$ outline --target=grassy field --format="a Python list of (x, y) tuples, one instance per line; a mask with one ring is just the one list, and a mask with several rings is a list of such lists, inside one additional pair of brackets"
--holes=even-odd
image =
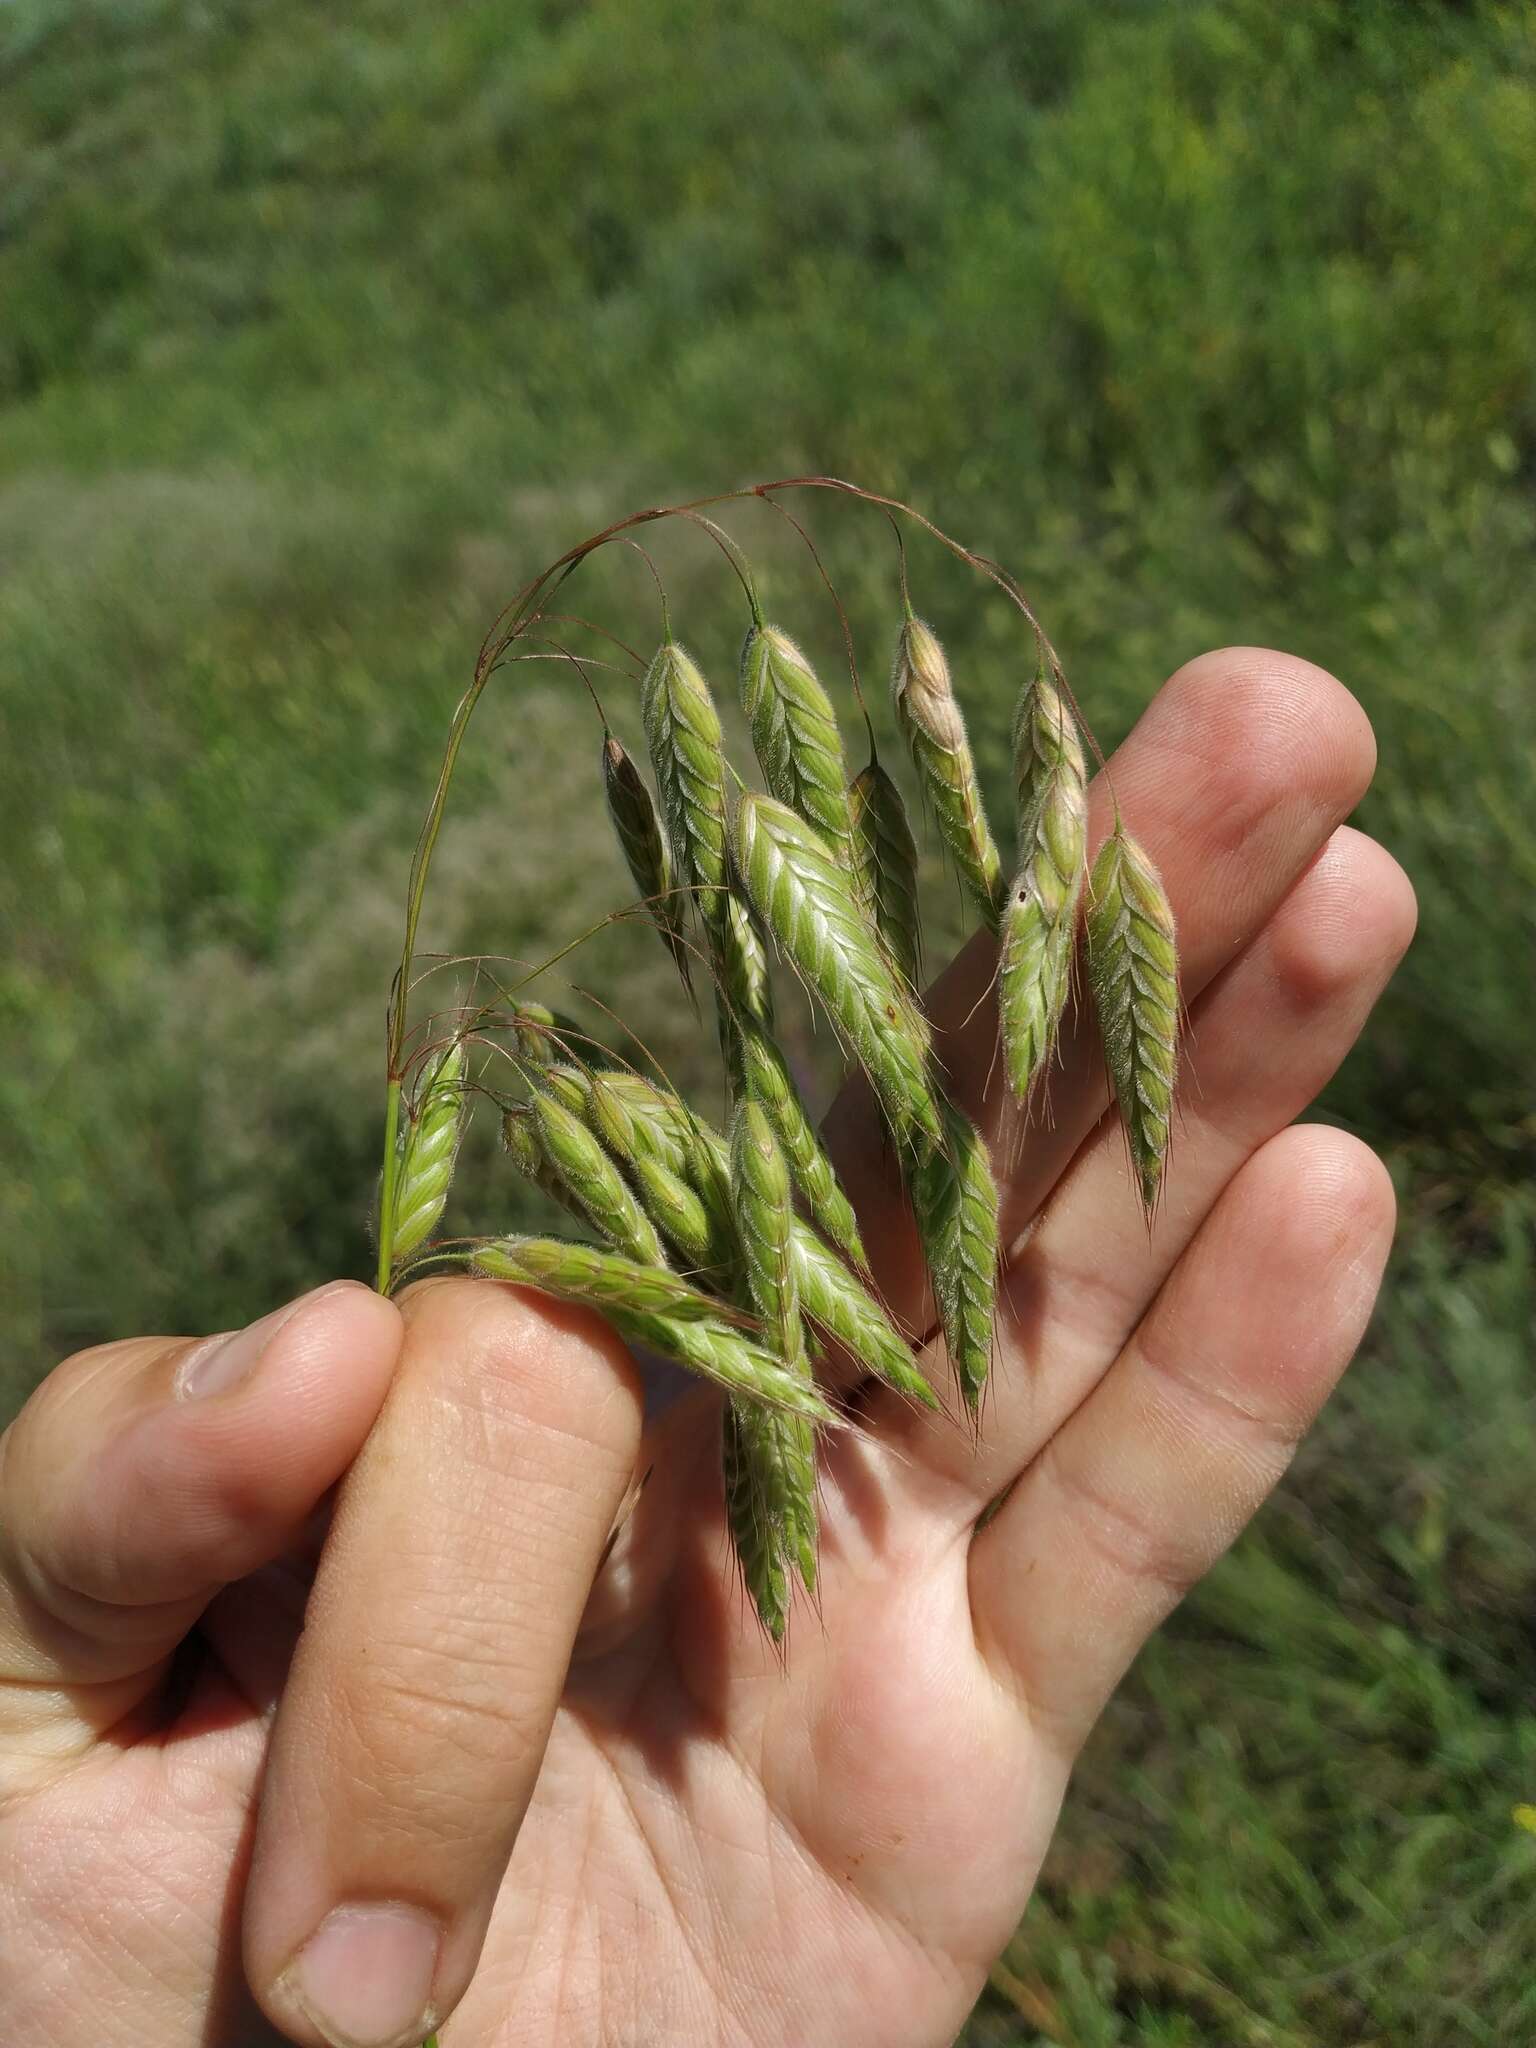
[[(1280, 1499), (1138, 1667), (1088, 1756), (1042, 1894), (969, 2027), (971, 2045), (1427, 2048), (1536, 2039), (1536, 1840), (1513, 1815), (1536, 1796), (1536, 1540), (1532, 1524), (1536, 1063), (1530, 1034), (1536, 737), (1536, 27), (1524, 6), (1373, 0), (953, 0), (901, 11), (872, 0), (410, 6), (297, 0), (13, 0), (0, 11), (0, 1121), (0, 1410), (61, 1352), (113, 1332), (230, 1325), (324, 1272), (366, 1269), (384, 996), (407, 860), (448, 714), (487, 622), (523, 577), (586, 530), (639, 503), (814, 467), (901, 492), (1021, 573), (1108, 745), (1180, 659), (1223, 640), (1274, 641), (1332, 667), (1369, 707), (1383, 766), (1361, 821), (1390, 844), (1420, 889), (1422, 939), (1325, 1110), (1384, 1149), (1404, 1199), (1400, 1252), (1365, 1358)], [(427, 942), (526, 954), (564, 939), (621, 887), (606, 847), (568, 822), (592, 771), (577, 699), (550, 675), (470, 761)], [(1001, 804), (1013, 672), (989, 609), (944, 586), (949, 643), (991, 742), (983, 765)], [(877, 577), (849, 520), (826, 517), (824, 537), (875, 667)], [(608, 966), (638, 1014), (663, 994), (647, 950), (618, 948)], [(792, 589), (783, 541), (757, 526), (770, 588)]]

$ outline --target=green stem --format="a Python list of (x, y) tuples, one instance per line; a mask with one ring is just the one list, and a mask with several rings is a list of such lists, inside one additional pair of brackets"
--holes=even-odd
[(398, 1134), (402, 1086), (398, 1079), (391, 1079), (387, 1093), (379, 1223), (379, 1253), (376, 1283), (377, 1291), (384, 1295), (389, 1293), (392, 1279), (395, 1189), (398, 1160)]

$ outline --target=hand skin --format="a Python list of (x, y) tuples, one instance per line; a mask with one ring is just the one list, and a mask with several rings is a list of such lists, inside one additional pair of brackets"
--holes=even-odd
[[(106, 1346), (60, 1365), (0, 1443), (0, 2038), (38, 2048), (249, 2048), (265, 2042), (411, 2043), (442, 2022), (444, 2048), (934, 2048), (951, 2040), (1028, 1899), (1077, 1749), (1142, 1641), (1252, 1517), (1359, 1342), (1394, 1225), (1390, 1181), (1369, 1151), (1333, 1128), (1292, 1126), (1350, 1046), (1412, 934), (1412, 891), (1388, 855), (1343, 824), (1373, 771), (1370, 728), (1343, 688), (1301, 660), (1239, 649), (1197, 659), (1164, 687), (1113, 764), (1124, 815), (1161, 865), (1179, 920), (1192, 1031), (1174, 1155), (1156, 1228), (1143, 1225), (1088, 1029), (1069, 1037), (1045, 1121), (1023, 1130), (994, 1075), (989, 945), (977, 940), (930, 998), (954, 1086), (993, 1138), (1010, 1247), (980, 1450), (956, 1419), (921, 1417), (869, 1386), (851, 1392), (869, 1435), (834, 1445), (825, 1464), (821, 1616), (801, 1604), (783, 1670), (744, 1607), (715, 1504), (713, 1398), (690, 1393), (643, 1439), (634, 1368), (602, 1322), (490, 1283), (431, 1281), (391, 1306), (350, 1283), (317, 1292), (181, 1390), (193, 1344), (153, 1338)], [(893, 1305), (924, 1338), (933, 1324), (867, 1099), (853, 1086), (830, 1124)], [(603, 1547), (636, 1467), (654, 1475), (605, 1566)]]

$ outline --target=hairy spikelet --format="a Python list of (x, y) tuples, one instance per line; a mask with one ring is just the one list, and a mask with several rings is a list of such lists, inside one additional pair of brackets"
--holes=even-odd
[(736, 862), (758, 916), (814, 993), (868, 1075), (895, 1135), (906, 1142), (939, 1137), (938, 1114), (927, 1076), (928, 1033), (925, 1020), (892, 969), (856, 907), (845, 872), (832, 859), (819, 835), (784, 804), (751, 792), (740, 800), (736, 823)]
[(721, 1303), (698, 1291), (676, 1275), (598, 1248), (545, 1238), (509, 1238), (478, 1246), (471, 1262), (477, 1271), (600, 1310), (627, 1341), (650, 1349), (707, 1378), (731, 1394), (799, 1414), (819, 1426), (836, 1426), (836, 1416), (811, 1382), (792, 1373), (731, 1320)]
[[(795, 1372), (809, 1378), (792, 1241), (794, 1218), (789, 1168), (766, 1115), (757, 1104), (745, 1100), (736, 1111), (731, 1138), (732, 1190), (743, 1274), (767, 1347)], [(736, 1419), (735, 1458), (747, 1469), (754, 1520), (753, 1538), (741, 1553), (744, 1573), (766, 1627), (777, 1637), (784, 1626), (777, 1596), (783, 1570), (762, 1570), (766, 1557), (797, 1569), (809, 1589), (815, 1582), (817, 1526), (814, 1437), (803, 1417), (740, 1414)]]
[(727, 1527), (744, 1582), (762, 1624), (774, 1643), (782, 1642), (787, 1626), (790, 1600), (788, 1574), (785, 1563), (781, 1519), (775, 1514), (770, 1476), (762, 1458), (755, 1456), (744, 1404), (727, 1402), (722, 1412), (721, 1459), (723, 1494)]
[[(795, 1214), (789, 1228), (802, 1313), (875, 1376), (927, 1407), (936, 1406), (935, 1395), (912, 1361), (910, 1347), (867, 1286), (846, 1267), (807, 1220)], [(698, 1148), (688, 1176), (707, 1206), (723, 1206), (728, 1220), (733, 1212), (731, 1190), (732, 1166), (729, 1148), (721, 1134), (701, 1118), (696, 1120)]]
[(465, 1117), (463, 1045), (456, 1041), (434, 1057), (424, 1071), (400, 1138), (393, 1197), (392, 1253), (396, 1262), (418, 1248), (432, 1232), (444, 1210)]
[(741, 1033), (754, 1022), (772, 1028), (773, 1000), (767, 951), (749, 905), (734, 888), (724, 900), (724, 917), (716, 966), (719, 982), (717, 993), (717, 1018), (722, 1056), (733, 1093), (740, 1091)]
[(937, 638), (925, 623), (909, 616), (901, 629), (893, 670), (893, 689), (898, 720), (910, 748), (930, 808), (965, 887), (988, 926), (997, 930), (1001, 907), (1002, 886), (1000, 858), (984, 813), (979, 783), (963, 717), (955, 697), (947, 661)]
[(803, 1314), (877, 1378), (926, 1408), (938, 1405), (933, 1391), (914, 1363), (909, 1345), (869, 1290), (838, 1260), (807, 1224), (797, 1218), (792, 1234), (792, 1249)]
[(683, 1173), (691, 1152), (691, 1118), (682, 1099), (663, 1090), (643, 1077), (621, 1071), (609, 1071), (590, 1077), (587, 1118), (590, 1127), (623, 1165), (642, 1157), (657, 1161), (674, 1173)]
[(873, 925), (902, 981), (915, 990), (921, 981), (921, 934), (916, 847), (900, 789), (873, 758), (849, 786), (853, 833), (851, 873), (856, 897), (868, 921)]
[(656, 1159), (642, 1154), (629, 1161), (628, 1171), (642, 1207), (700, 1284), (718, 1292), (729, 1291), (737, 1258), (736, 1238), (718, 1204), (707, 1200), (688, 1181)]
[(546, 1065), (553, 1061), (577, 1059), (586, 1067), (604, 1067), (614, 1056), (574, 1019), (534, 1000), (521, 1000), (513, 1006), (510, 1019), (519, 1056), (530, 1065)]
[(764, 1109), (749, 1099), (737, 1107), (731, 1131), (731, 1182), (741, 1254), (749, 1295), (760, 1320), (765, 1343), (789, 1366), (799, 1369), (804, 1361), (798, 1285), (792, 1256), (793, 1192), (788, 1163)]
[(1011, 1087), (1020, 1098), (1026, 1096), (1048, 1063), (1071, 984), (1079, 906), (1085, 875), (1087, 813), (1086, 772), (1082, 746), (1067, 706), (1042, 667), (1022, 701), (1015, 728), (1015, 763), (1019, 792), (1020, 864), (1004, 911), (999, 979), (999, 1005), (1006, 1070)]
[(999, 1257), (998, 1196), (983, 1138), (968, 1118), (946, 1104), (944, 1144), (929, 1154), (913, 1175), (911, 1187), (914, 1214), (927, 1261), (949, 1356), (967, 1404), (974, 1412), (986, 1382), (992, 1354), (997, 1270)]
[(771, 792), (823, 835), (835, 858), (846, 858), (852, 831), (846, 786), (847, 772), (837, 720), (831, 702), (799, 647), (776, 627), (755, 623), (746, 636), (740, 663), (740, 696), (751, 723), (755, 751)]
[(727, 815), (724, 753), (719, 718), (706, 681), (691, 657), (669, 638), (653, 658), (642, 685), (642, 708), (648, 746), (674, 867), (681, 882), (696, 889), (700, 917), (716, 951), (725, 913), (723, 893), (727, 878)]
[(585, 1123), (590, 1123), (593, 1076), (579, 1067), (564, 1061), (540, 1067), (530, 1078), (533, 1087), (556, 1100), (571, 1114)]
[(1149, 1216), (1155, 1211), (1169, 1144), (1178, 1024), (1178, 964), (1174, 916), (1157, 870), (1145, 852), (1118, 822), (1094, 863), (1090, 878), (1087, 920), (1087, 968), (1107, 1060), (1143, 1202)]
[(641, 899), (646, 902), (686, 987), (691, 988), (689, 952), (684, 936), (684, 898), (675, 895), (672, 861), (651, 794), (628, 752), (612, 733), (605, 734), (602, 761), (605, 796), (617, 839)]
[(541, 1192), (585, 1222), (585, 1212), (577, 1205), (566, 1184), (550, 1166), (545, 1156), (531, 1104), (506, 1110), (502, 1122), (502, 1140), (504, 1149), (518, 1171)]
[(543, 1157), (595, 1229), (631, 1259), (664, 1267), (667, 1257), (660, 1236), (614, 1163), (582, 1119), (553, 1094), (540, 1087), (534, 1094), (532, 1103)]
[(820, 1139), (779, 1046), (766, 1031), (748, 1025), (743, 1032), (740, 1052), (742, 1085), (747, 1099), (761, 1106), (785, 1154), (794, 1182), (818, 1227), (859, 1266), (867, 1270), (868, 1262), (852, 1208)]

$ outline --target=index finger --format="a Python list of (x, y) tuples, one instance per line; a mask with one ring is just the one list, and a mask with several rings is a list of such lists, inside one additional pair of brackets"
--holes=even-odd
[(301, 2042), (343, 2041), (355, 2048), (421, 2042), (466, 1989), (512, 1845), (533, 1789), (585, 1602), (635, 1462), (642, 1404), (632, 1360), (607, 1325), (582, 1312), (491, 1282), (430, 1281), (402, 1299), (407, 1327), (400, 1367), (379, 1423), (345, 1483), (274, 1732), (244, 1921), (248, 1977), (270, 2015)]

